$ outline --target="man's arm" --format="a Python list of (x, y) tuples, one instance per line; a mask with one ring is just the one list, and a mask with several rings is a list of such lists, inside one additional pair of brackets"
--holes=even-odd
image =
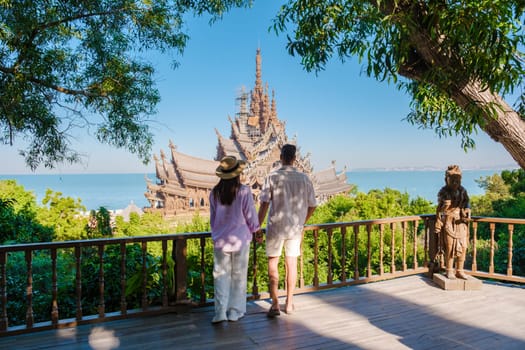
[(269, 206), (269, 202), (260, 202), (260, 204), (258, 212), (259, 225), (262, 227), (264, 220), (268, 211)]
[(306, 223), (313, 214), (316, 208), (317, 207), (308, 207), (308, 208), (305, 220), (305, 225)]

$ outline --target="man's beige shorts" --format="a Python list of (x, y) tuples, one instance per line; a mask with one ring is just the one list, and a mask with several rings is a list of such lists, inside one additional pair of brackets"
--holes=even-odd
[(278, 236), (270, 237), (267, 236), (266, 243), (266, 255), (269, 257), (280, 257), (284, 246), (284, 248), (286, 257), (297, 257), (301, 255), (301, 248), (302, 234), (298, 238), (284, 239)]

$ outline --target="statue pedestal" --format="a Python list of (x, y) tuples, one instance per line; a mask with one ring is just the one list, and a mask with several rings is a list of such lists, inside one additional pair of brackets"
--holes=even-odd
[(466, 280), (460, 279), (458, 278), (454, 280), (449, 279), (442, 274), (434, 273), (433, 276), (433, 281), (440, 287), (445, 290), (480, 290), (482, 286), (481, 280), (479, 280), (467, 274), (468, 279)]

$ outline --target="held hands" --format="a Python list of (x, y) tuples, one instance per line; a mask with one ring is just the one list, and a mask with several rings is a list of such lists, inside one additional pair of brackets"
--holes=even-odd
[(263, 242), (263, 238), (264, 232), (262, 229), (257, 230), (259, 231), (254, 232), (254, 238), (257, 243), (261, 243)]

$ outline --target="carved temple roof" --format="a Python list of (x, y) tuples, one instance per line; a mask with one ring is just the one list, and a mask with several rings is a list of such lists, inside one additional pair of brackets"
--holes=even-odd
[[(216, 128), (215, 131), (218, 139), (215, 160), (203, 159), (179, 152), (170, 139), (169, 145), (171, 156), (169, 160), (161, 149), (159, 158), (154, 156), (157, 180), (155, 185), (148, 178), (146, 197), (153, 208), (162, 208), (166, 211), (187, 210), (189, 204), (207, 208), (207, 194), (218, 181), (215, 171), (219, 160), (226, 155), (233, 155), (248, 162), (241, 180), (250, 186), (256, 196), (267, 174), (276, 167), (282, 145), (288, 143), (297, 144), (295, 137), (289, 141), (285, 129), (285, 122), (278, 119), (274, 90), (270, 99), (267, 83), (263, 88), (260, 50), (258, 48), (256, 56), (256, 74), (255, 87), (248, 93), (243, 88), (238, 98), (239, 110), (233, 119), (228, 116), (231, 128), (230, 137), (224, 137)], [(310, 175), (319, 199), (324, 200), (336, 194), (349, 191), (352, 186), (348, 184), (344, 171), (337, 175), (334, 161), (331, 167), (319, 172), (314, 172), (310, 162), (310, 154), (302, 155), (298, 145), (296, 167)], [(204, 195), (201, 190), (208, 191)]]

